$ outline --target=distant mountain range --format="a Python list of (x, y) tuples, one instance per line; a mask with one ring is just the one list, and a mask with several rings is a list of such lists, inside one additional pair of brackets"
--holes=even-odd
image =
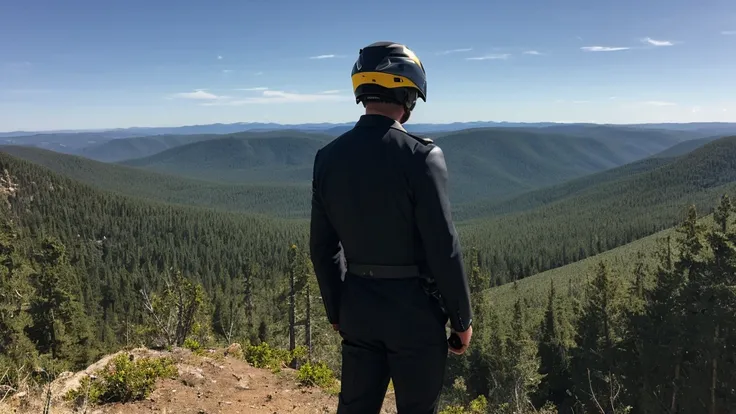
[[(352, 127), (355, 122), (335, 123), (318, 123), (290, 124), (247, 122), (223, 124), (222, 123), (173, 127), (139, 127), (93, 130), (73, 130), (0, 132), (0, 138), (40, 135), (69, 134), (95, 134), (108, 137), (112, 139), (139, 136), (169, 134), (223, 134), (246, 131), (293, 129), (309, 131), (326, 131), (337, 128)], [(506, 126), (510, 127), (525, 126), (529, 127), (558, 125), (550, 122), (535, 123), (479, 122), (460, 122), (445, 124), (406, 124), (407, 129), (418, 132), (431, 131), (443, 131), (492, 126)]]
[[(321, 133), (331, 137), (337, 137), (353, 127), (354, 123), (311, 123), (307, 124), (243, 123), (198, 125), (174, 127), (149, 127), (86, 131), (20, 131), (0, 133), (0, 145), (10, 145), (31, 146), (68, 154), (79, 155), (102, 161), (113, 162), (148, 156), (182, 144), (209, 139), (213, 136), (242, 132), (295, 131)], [(458, 122), (442, 124), (419, 123), (405, 125), (406, 129), (413, 133), (434, 137), (449, 133), (463, 130), (485, 128), (498, 128), (538, 130), (560, 134), (590, 137), (599, 134), (606, 136), (611, 128), (621, 132), (648, 131), (655, 134), (657, 130), (662, 135), (680, 137), (684, 140), (712, 136), (723, 136), (736, 134), (736, 123), (643, 124), (621, 125), (611, 125), (578, 123), (564, 124), (548, 122), (530, 123), (498, 122)], [(137, 141), (130, 141), (135, 138), (141, 138)]]
[[(355, 122), (335, 123), (315, 123), (293, 124), (242, 122), (226, 124), (221, 123), (198, 125), (191, 125), (172, 127), (140, 127), (87, 130), (22, 131), (0, 132), (0, 139), (14, 137), (25, 137), (30, 140), (43, 140), (42, 136), (46, 136), (46, 140), (55, 135), (63, 136), (94, 137), (101, 139), (113, 139), (155, 135), (223, 134), (247, 131), (261, 131), (282, 130), (286, 129), (308, 131), (323, 131), (332, 135), (338, 135), (353, 126)], [(477, 121), (473, 122), (435, 123), (409, 123), (404, 126), (408, 131), (417, 133), (446, 132), (472, 128), (495, 127), (503, 127), (516, 128), (522, 127), (531, 128), (577, 125), (626, 127), (669, 130), (690, 131), (712, 131), (716, 134), (727, 134), (736, 132), (736, 123), (712, 122), (688, 123), (615, 124), (571, 123), (541, 122), (514, 122)]]

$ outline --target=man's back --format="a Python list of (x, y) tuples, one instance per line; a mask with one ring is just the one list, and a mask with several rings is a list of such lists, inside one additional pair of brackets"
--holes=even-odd
[(424, 261), (424, 252), (416, 231), (412, 193), (413, 176), (431, 148), (428, 143), (405, 133), (401, 125), (389, 118), (379, 115), (364, 115), (353, 130), (347, 132), (322, 149), (315, 163), (315, 179), (318, 183), (319, 196), (330, 221), (339, 235), (348, 262), (381, 265), (413, 265)]

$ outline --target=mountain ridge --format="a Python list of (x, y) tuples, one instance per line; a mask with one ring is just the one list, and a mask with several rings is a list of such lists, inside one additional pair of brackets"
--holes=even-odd
[[(658, 132), (642, 132), (626, 135), (615, 129), (605, 129), (592, 139), (583, 134), (565, 135), (520, 128), (473, 128), (433, 137), (436, 143), (444, 150), (450, 172), (451, 195), (456, 202), (462, 203), (484, 198), (500, 198), (546, 186), (629, 163), (652, 155), (682, 141), (679, 137), (663, 135)], [(125, 165), (194, 178), (232, 183), (253, 182), (289, 182), (308, 183), (311, 178), (313, 158), (320, 146), (334, 138), (326, 134), (295, 132), (273, 131), (268, 133), (269, 139), (254, 140), (253, 132), (228, 135), (175, 147), (145, 158), (121, 161)], [(300, 137), (309, 139), (303, 142)]]

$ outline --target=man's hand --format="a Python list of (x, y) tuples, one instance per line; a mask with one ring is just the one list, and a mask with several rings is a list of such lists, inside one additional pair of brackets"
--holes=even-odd
[(471, 325), (466, 331), (462, 332), (457, 332), (453, 330), (452, 332), (456, 334), (460, 339), (463, 345), (461, 349), (456, 349), (449, 347), (450, 352), (456, 355), (462, 355), (467, 349), (470, 343), (472, 335), (473, 330)]
[(332, 324), (333, 330), (338, 331), (339, 331), (339, 325), (337, 324)]

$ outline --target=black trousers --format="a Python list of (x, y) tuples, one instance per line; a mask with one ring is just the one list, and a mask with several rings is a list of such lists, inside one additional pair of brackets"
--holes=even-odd
[(445, 372), (448, 348), (445, 330), (447, 318), (436, 300), (425, 293), (419, 279), (382, 280), (363, 278), (348, 273), (342, 286), (339, 326), (342, 339), (342, 379), (337, 414), (379, 414), (387, 389), (389, 378), (393, 380), (398, 414), (436, 414)]

